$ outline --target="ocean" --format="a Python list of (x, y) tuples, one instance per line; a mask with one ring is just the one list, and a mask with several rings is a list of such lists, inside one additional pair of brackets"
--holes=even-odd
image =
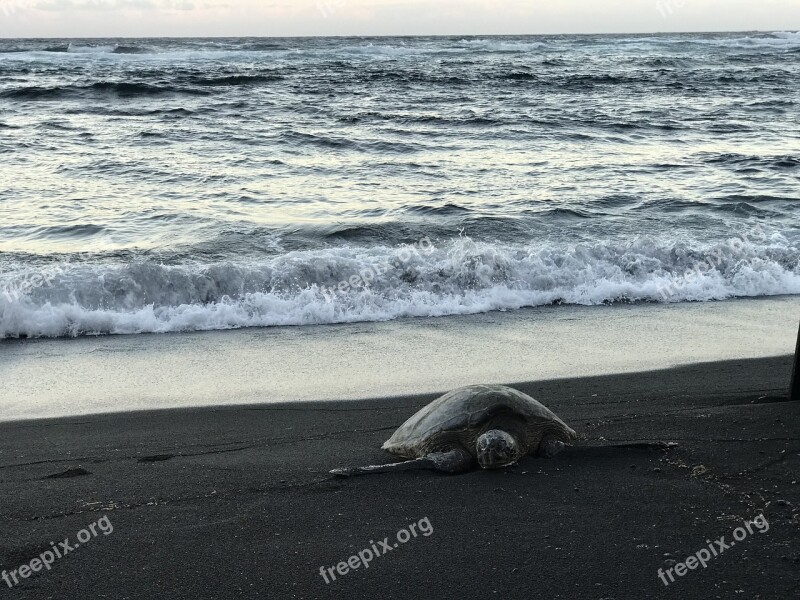
[(662, 35), (384, 38), (0, 40), (0, 338), (126, 334), (371, 321), (503, 311), (552, 304), (675, 303), (800, 294), (800, 32)]

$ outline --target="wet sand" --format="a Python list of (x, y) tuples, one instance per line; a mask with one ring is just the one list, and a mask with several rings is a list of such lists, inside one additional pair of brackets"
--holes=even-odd
[[(388, 474), (341, 480), (327, 474), (332, 467), (388, 460), (379, 445), (408, 416), (434, 397), (430, 394), (343, 402), (285, 403), (150, 411), (0, 423), (0, 569), (14, 569), (105, 516), (114, 526), (110, 536), (101, 534), (10, 590), (0, 580), (0, 594), (9, 598), (161, 598), (178, 599), (277, 598), (590, 598), (795, 598), (800, 592), (800, 448), (798, 403), (785, 402), (791, 370), (790, 356), (700, 364), (658, 371), (533, 382), (516, 386), (546, 403), (579, 432), (578, 446), (550, 460), (526, 459), (509, 470), (452, 476), (423, 472)], [(666, 587), (657, 574), (724, 536), (729, 543), (736, 528), (763, 512), (770, 527), (764, 534), (757, 531)], [(413, 537), (362, 567), (325, 583), (319, 567), (332, 567), (387, 537), (391, 547), (399, 530), (427, 518), (434, 533)], [(678, 442), (671, 451), (605, 447), (610, 444), (658, 440)]]
[(438, 393), (468, 384), (518, 382), (638, 372), (701, 362), (786, 355), (794, 352), (800, 303), (798, 296), (717, 302), (664, 305), (557, 306), (447, 318), (404, 319), (392, 322), (217, 331), (185, 334), (112, 336), (67, 340), (0, 341), (0, 421), (157, 408), (341, 400)]

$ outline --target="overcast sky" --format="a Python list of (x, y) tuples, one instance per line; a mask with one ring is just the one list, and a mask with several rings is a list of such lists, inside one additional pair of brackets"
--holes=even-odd
[(0, 37), (106, 37), (129, 36), (243, 36), (481, 34), (565, 33), (689, 31), (799, 30), (800, 26), (800, 0), (274, 0), (0, 0)]

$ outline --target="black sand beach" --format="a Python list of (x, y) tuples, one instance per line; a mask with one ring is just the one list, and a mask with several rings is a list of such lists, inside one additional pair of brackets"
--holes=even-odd
[[(433, 395), (343, 402), (168, 410), (0, 423), (1, 569), (16, 570), (67, 537), (74, 544), (77, 532), (106, 516), (114, 528), (110, 535), (101, 534), (10, 589), (1, 581), (1, 597), (27, 599), (72, 598), (477, 598), (796, 598), (800, 592), (800, 439), (796, 433), (800, 406), (786, 401), (792, 358), (784, 357), (711, 363), (659, 371), (515, 385), (546, 403), (579, 432), (579, 446), (551, 460), (525, 459), (511, 470), (450, 476), (419, 471), (340, 480), (327, 475), (332, 467), (388, 460), (378, 447), (391, 431)], [(417, 537), (326, 585), (319, 568), (332, 567), (389, 536), (390, 546), (398, 531), (427, 518), (434, 533)], [(658, 575), (723, 536), (728, 544), (737, 527), (763, 513), (770, 527), (763, 534), (759, 529), (666, 587)], [(678, 447), (668, 451), (602, 446), (658, 440), (678, 442)]]

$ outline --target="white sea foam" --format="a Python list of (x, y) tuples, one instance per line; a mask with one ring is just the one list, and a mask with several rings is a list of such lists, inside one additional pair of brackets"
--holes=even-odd
[(108, 54), (112, 53), (116, 50), (117, 46), (113, 45), (85, 46), (81, 46), (70, 43), (67, 48), (67, 53), (84, 54)]
[[(439, 316), (476, 313), (558, 303), (592, 305), (623, 301), (682, 302), (800, 293), (800, 250), (778, 234), (760, 244), (746, 242), (694, 248), (644, 239), (620, 245), (610, 243), (570, 246), (519, 246), (476, 243), (466, 237), (406, 260), (400, 247), (338, 248), (321, 251), (292, 252), (266, 261), (168, 266), (147, 261), (115, 266), (70, 264), (52, 280), (51, 285), (38, 287), (18, 299), (1, 293), (4, 287), (31, 276), (30, 267), (0, 276), (0, 337), (47, 337), (225, 329), (253, 326), (297, 325), (389, 320), (404, 317)], [(332, 296), (323, 294), (324, 289), (368, 270), (380, 274), (368, 287), (358, 284)]]
[(504, 39), (463, 39), (458, 43), (471, 49), (479, 49), (487, 51), (506, 52), (528, 52), (542, 49), (548, 47), (548, 44), (544, 42), (537, 42), (523, 41)]
[[(382, 45), (376, 45), (372, 43), (362, 45), (344, 46), (335, 51), (346, 54), (381, 56), (389, 56), (393, 57), (411, 55), (415, 56), (428, 53), (431, 51), (423, 47), (404, 46)], [(327, 48), (326, 50), (318, 50), (321, 52), (328, 52)]]

